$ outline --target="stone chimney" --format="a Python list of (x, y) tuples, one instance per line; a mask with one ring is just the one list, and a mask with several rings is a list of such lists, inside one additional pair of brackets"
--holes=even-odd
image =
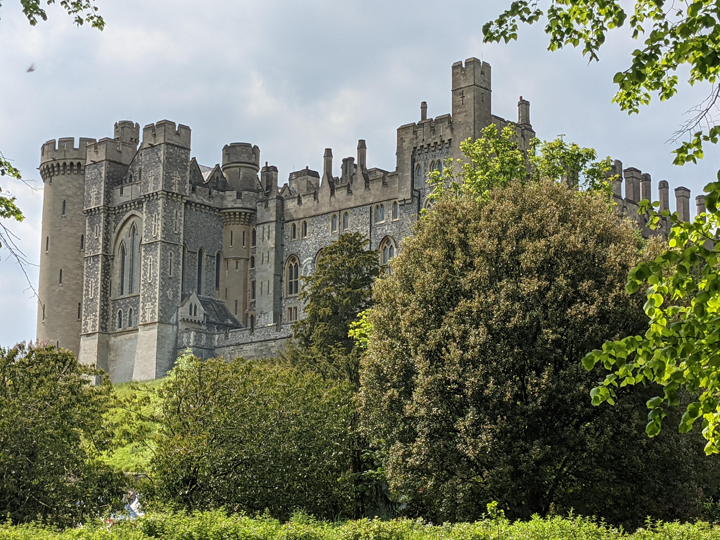
[(641, 200), (647, 200), (652, 202), (651, 175), (647, 173), (643, 173), (641, 179)]
[(690, 193), (691, 193), (689, 189), (685, 187), (679, 187), (675, 189), (676, 207), (679, 220), (685, 222), (690, 222), (690, 209), (689, 205)]
[(421, 101), (421, 121), (423, 121), (427, 120), (427, 102), (423, 101), (422, 103)]
[(530, 101), (524, 100), (522, 96), (520, 96), (518, 104), (518, 125), (530, 125)]
[(628, 200), (636, 203), (640, 201), (640, 189), (641, 171), (635, 168), (631, 167), (624, 170), (625, 186), (625, 198)]
[(661, 180), (659, 183), (659, 192), (660, 206), (659, 208), (660, 212), (665, 210), (669, 210), (669, 183), (665, 180)]
[(696, 202), (696, 209), (698, 217), (702, 213), (706, 212), (705, 199), (704, 195), (699, 195), (695, 198)]

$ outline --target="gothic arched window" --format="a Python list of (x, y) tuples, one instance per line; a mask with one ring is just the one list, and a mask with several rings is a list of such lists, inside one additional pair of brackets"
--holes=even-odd
[(291, 226), (291, 239), (294, 240), (296, 239), (296, 224), (293, 223)]
[(385, 205), (381, 204), (376, 206), (375, 211), (375, 221), (378, 222), (382, 222), (385, 220), (384, 211), (384, 206)]
[(130, 271), (129, 280), (129, 293), (132, 294), (135, 292), (135, 279), (136, 271), (137, 251), (139, 247), (138, 242), (138, 236), (137, 229), (134, 224), (131, 229), (130, 264), (129, 273)]
[(291, 256), (288, 260), (286, 272), (287, 280), (287, 296), (296, 296), (299, 292), (299, 261), (297, 257)]
[(197, 286), (196, 291), (198, 295), (202, 295), (203, 271), (203, 264), (204, 252), (202, 248), (198, 251), (197, 264)]
[(333, 214), (331, 220), (331, 232), (336, 232), (337, 230), (338, 223), (338, 219), (336, 214)]
[(133, 310), (134, 309), (130, 308), (128, 314), (128, 327), (132, 327), (134, 322), (133, 319)]
[(122, 329), (123, 325), (123, 314), (122, 310), (120, 310), (118, 311), (117, 320), (117, 327), (118, 329)]
[(395, 257), (396, 253), (396, 248), (394, 242), (391, 237), (387, 237), (380, 243), (380, 249), (381, 265), (386, 266), (389, 262), (389, 261)]
[(347, 212), (346, 211), (343, 215), (343, 230), (345, 230), (349, 228), (349, 213)]
[(305, 238), (307, 237), (308, 233), (308, 228), (307, 221), (303, 221), (302, 224), (302, 237)]
[(126, 248), (123, 242), (120, 249), (120, 286), (119, 290), (121, 296), (125, 294), (125, 282), (126, 260)]
[(422, 166), (418, 164), (415, 170), (414, 186), (417, 190), (418, 189), (422, 187)]
[(397, 201), (394, 201), (392, 205), (392, 219), (396, 221), (399, 217), (399, 206)]
[(256, 257), (252, 256), (250, 258), (250, 268), (253, 269), (255, 268), (255, 258)]

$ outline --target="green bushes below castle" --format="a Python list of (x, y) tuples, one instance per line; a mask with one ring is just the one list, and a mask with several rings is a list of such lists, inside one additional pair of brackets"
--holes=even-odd
[(704, 523), (689, 524), (667, 523), (647, 524), (645, 528), (629, 533), (586, 518), (552, 518), (542, 519), (537, 516), (526, 522), (510, 522), (502, 518), (486, 519), (473, 523), (433, 525), (423, 521), (406, 519), (386, 521), (367, 519), (335, 523), (316, 521), (303, 514), (295, 515), (287, 524), (268, 517), (251, 518), (241, 515), (228, 515), (221, 511), (186, 514), (150, 514), (134, 523), (120, 523), (110, 526), (106, 523), (99, 522), (82, 527), (59, 532), (33, 525), (18, 526), (0, 525), (0, 540), (142, 540), (149, 539), (176, 540), (493, 540), (720, 540), (720, 528)]

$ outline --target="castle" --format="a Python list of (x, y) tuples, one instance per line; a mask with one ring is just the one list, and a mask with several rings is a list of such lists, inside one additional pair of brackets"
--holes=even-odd
[[(206, 168), (191, 157), (191, 129), (165, 120), (143, 127), (125, 120), (115, 124), (114, 137), (97, 140), (87, 138), (50, 140), (42, 146), (40, 169), (44, 185), (37, 338), (72, 350), (84, 364), (95, 364), (109, 374), (113, 382), (156, 379), (171, 369), (178, 354), (188, 348), (201, 358), (213, 356), (259, 358), (277, 355), (291, 334), (290, 324), (304, 315), (298, 298), (300, 277), (312, 273), (323, 248), (345, 232), (360, 232), (378, 252), (383, 265), (396, 255), (428, 197), (427, 172), (442, 168), (445, 158), (461, 159), (460, 141), (477, 138), (488, 124), (513, 125), (522, 148), (534, 137), (528, 100), (519, 99), (517, 121), (510, 122), (491, 113), (491, 65), (474, 58), (452, 65), (452, 113), (428, 119), (426, 103), (421, 104), (421, 120), (397, 128), (397, 164), (393, 172), (367, 166), (365, 140), (358, 141), (357, 156), (342, 159), (339, 176), (334, 176), (332, 150), (325, 149), (322, 175), (309, 168), (289, 173), (288, 183), (278, 187), (278, 169), (267, 162), (261, 169), (260, 148), (248, 143), (232, 143), (223, 147), (221, 164)], [(615, 162), (615, 170), (625, 182), (625, 198), (619, 180), (612, 185), (620, 211), (637, 217), (637, 201), (651, 196), (650, 176)], [(680, 218), (689, 219), (689, 189), (675, 189)], [(668, 183), (660, 182), (660, 204), (668, 209)]]

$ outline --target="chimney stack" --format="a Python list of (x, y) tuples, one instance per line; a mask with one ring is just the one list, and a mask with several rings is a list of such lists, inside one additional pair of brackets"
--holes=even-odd
[(522, 96), (520, 96), (518, 104), (518, 125), (530, 125), (530, 101), (524, 100)]
[(676, 203), (676, 207), (678, 215), (679, 220), (685, 222), (690, 222), (690, 212), (689, 208), (690, 190), (685, 187), (679, 187), (675, 189)]
[(636, 203), (640, 201), (640, 189), (641, 171), (635, 168), (631, 167), (624, 170), (625, 184), (625, 197), (626, 199)]
[(622, 181), (623, 177), (622, 166), (622, 162), (616, 159), (613, 164), (610, 173), (609, 171), (610, 176), (614, 176), (615, 178), (611, 183), (613, 195), (621, 199), (622, 199)]
[(704, 195), (698, 195), (695, 200), (696, 200), (696, 209), (698, 217), (702, 213), (706, 212), (705, 199)]
[(357, 152), (357, 161), (359, 172), (367, 171), (366, 161), (366, 157), (367, 149), (365, 140), (362, 139), (358, 141)]
[(660, 206), (659, 208), (660, 212), (665, 210), (669, 210), (669, 183), (665, 180), (661, 180), (659, 183), (659, 192)]
[(323, 177), (323, 181), (326, 181), (326, 179), (332, 183), (332, 168), (333, 156), (331, 148), (326, 148), (324, 154), (324, 162)]
[(641, 200), (647, 200), (652, 202), (651, 174), (647, 173), (643, 173), (641, 178)]
[(423, 121), (427, 120), (427, 102), (423, 101), (422, 103), (421, 101), (421, 121)]

